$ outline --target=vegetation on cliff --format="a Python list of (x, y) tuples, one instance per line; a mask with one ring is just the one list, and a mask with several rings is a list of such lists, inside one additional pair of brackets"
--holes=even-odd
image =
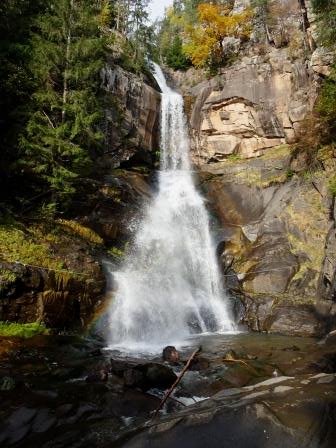
[(0, 101), (1, 151), (0, 158), (1, 206), (16, 213), (36, 212), (42, 205), (51, 216), (70, 209), (72, 197), (83, 177), (89, 176), (93, 169), (93, 162), (104, 149), (104, 114), (110, 100), (101, 87), (100, 71), (106, 61), (123, 65), (134, 71), (145, 71), (148, 64), (145, 55), (148, 51), (151, 29), (146, 24), (147, 15), (146, 10), (147, 0), (118, 1), (100, 0), (93, 2), (86, 0), (55, 0), (48, 2), (39, 1), (5, 0), (0, 5), (2, 18), (0, 29), (2, 37), (0, 48), (2, 63), (0, 70), (1, 80)]
[(43, 323), (37, 322), (30, 323), (24, 324), (5, 322), (0, 322), (0, 337), (14, 337), (26, 339), (38, 335), (45, 335), (49, 333), (48, 329), (47, 329)]
[(161, 54), (167, 65), (174, 69), (184, 69), (191, 64), (197, 67), (206, 67), (210, 68), (222, 65), (224, 59), (230, 55), (226, 53), (223, 47), (223, 39), (227, 37), (234, 37), (243, 39), (248, 39), (251, 29), (252, 8), (246, 8), (239, 12), (234, 11), (234, 4), (230, 2), (204, 2), (197, 0), (180, 0), (174, 2), (173, 7), (168, 10), (166, 18), (162, 21), (159, 37), (159, 43)]
[(230, 8), (220, 4), (214, 4), (200, 3), (197, 8), (196, 24), (190, 25), (187, 22), (184, 29), (186, 43), (182, 49), (191, 60), (194, 66), (199, 67), (206, 65), (218, 65), (223, 57), (223, 40), (227, 37), (232, 37), (244, 39), (248, 38), (251, 31), (251, 23), (250, 25), (251, 12), (249, 7), (239, 13), (233, 13)]
[(35, 190), (38, 195), (46, 189), (51, 191), (54, 203), (62, 203), (75, 189), (74, 182), (77, 177), (85, 175), (91, 164), (94, 152), (98, 150), (103, 137), (98, 125), (102, 118), (102, 108), (99, 98), (99, 72), (104, 63), (103, 54), (104, 45), (98, 26), (100, 9), (90, 2), (59, 1), (37, 17), (34, 31), (31, 38), (32, 52), (29, 68), (32, 74), (35, 86), (32, 96), (31, 108), (26, 127), (19, 140), (20, 161), (19, 166), (41, 186)]
[[(319, 93), (312, 113), (308, 114), (302, 127), (300, 138), (296, 146), (298, 150), (307, 154), (310, 165), (315, 166), (321, 162), (321, 153), (324, 160), (334, 158), (336, 146), (336, 68), (335, 61), (336, 54), (335, 35), (336, 1), (314, 0), (312, 2), (314, 12), (317, 18), (316, 27), (318, 43), (321, 47), (322, 52), (326, 52), (330, 55), (333, 62), (329, 69), (327, 74), (323, 76)], [(329, 180), (329, 189), (333, 196), (336, 192), (335, 186), (335, 175)]]
[(314, 11), (317, 16), (318, 22), (318, 29), (319, 39), (322, 44), (326, 46), (335, 48), (336, 42), (336, 4), (335, 0), (312, 0), (312, 4)]
[(14, 285), (19, 276), (15, 270), (16, 266), (39, 270), (48, 276), (50, 272), (54, 272), (56, 277), (62, 280), (72, 278), (83, 280), (95, 277), (95, 266), (91, 264), (90, 255), (102, 248), (103, 240), (94, 231), (74, 221), (68, 220), (58, 220), (54, 222), (34, 224), (26, 226), (14, 221), (0, 225), (0, 296), (3, 291)]

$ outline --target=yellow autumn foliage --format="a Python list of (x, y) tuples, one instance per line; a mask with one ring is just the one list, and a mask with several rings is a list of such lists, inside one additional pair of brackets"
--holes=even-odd
[(239, 13), (234, 13), (228, 8), (223, 5), (212, 4), (208, 3), (202, 3), (198, 5), (197, 23), (192, 25), (187, 23), (184, 29), (184, 33), (185, 43), (183, 47), (183, 51), (191, 60), (194, 66), (201, 67), (205, 65), (210, 58), (220, 61), (223, 55), (222, 40), (227, 37), (247, 38), (251, 31), (251, 24), (252, 12), (251, 8), (247, 8)]

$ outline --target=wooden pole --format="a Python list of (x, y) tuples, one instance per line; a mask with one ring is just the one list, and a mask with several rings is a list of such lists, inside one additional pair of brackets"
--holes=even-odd
[(186, 372), (190, 366), (191, 363), (196, 356), (201, 351), (201, 347), (200, 347), (194, 351), (188, 360), (181, 373), (179, 376), (167, 392), (156, 410), (154, 414), (153, 418), (155, 418), (160, 410), (168, 399), (183, 377)]

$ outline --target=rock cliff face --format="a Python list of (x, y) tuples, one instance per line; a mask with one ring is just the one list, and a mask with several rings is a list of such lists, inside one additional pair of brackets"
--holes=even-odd
[(197, 149), (202, 148), (196, 155), (203, 161), (219, 161), (231, 154), (238, 154), (242, 157), (247, 158), (261, 155), (268, 149), (286, 143), (292, 143), (298, 136), (300, 124), (314, 103), (316, 96), (316, 87), (311, 70), (307, 68), (304, 61), (290, 61), (286, 49), (272, 49), (266, 56), (260, 56), (244, 57), (240, 62), (229, 68), (217, 77), (192, 90), (197, 94), (191, 118), (191, 125), (196, 135)]
[[(329, 59), (324, 50), (320, 48), (313, 52), (315, 45), (307, 12), (307, 5), (303, 1), (293, 0), (278, 0), (277, 5), (279, 10), (273, 21), (271, 26), (257, 22), (249, 46), (243, 46), (236, 42), (234, 53), (238, 59), (232, 66), (222, 69), (220, 74), (214, 78), (190, 88), (188, 93), (195, 99), (191, 115), (191, 125), (195, 139), (195, 162), (200, 163), (208, 161), (219, 161), (231, 154), (237, 154), (245, 158), (260, 156), (268, 149), (282, 144), (295, 142), (300, 137), (300, 125), (313, 106), (316, 99), (320, 79), (318, 74), (326, 73)], [(236, 7), (250, 2), (236, 2)], [(315, 20), (310, 9), (309, 18)]]
[(250, 328), (259, 331), (266, 331), (300, 335), (321, 334), (333, 327), (335, 323), (336, 312), (334, 287), (335, 263), (331, 253), (335, 248), (334, 202), (327, 188), (328, 171), (322, 166), (313, 173), (307, 172), (295, 175), (292, 170), (291, 152), (287, 145), (270, 150), (260, 157), (215, 163), (202, 166), (202, 183), (211, 206), (219, 218), (222, 231), (222, 261), (225, 275), (235, 272), (239, 280), (239, 286), (233, 285), (237, 293), (241, 292), (245, 308), (244, 320)]
[[(293, 152), (291, 144), (299, 140), (302, 132), (302, 124), (314, 105), (321, 80), (320, 75), (328, 74), (330, 59), (324, 48), (316, 48), (314, 19), (309, 2), (291, 0), (279, 0), (278, 7), (283, 8), (281, 14), (266, 31), (256, 27), (250, 43), (243, 48), (238, 42), (236, 62), (222, 69), (214, 78), (200, 82), (198, 78), (204, 74), (191, 71), (184, 80), (180, 74), (174, 77), (185, 96), (192, 134), (194, 138), (193, 159), (201, 171), (200, 182), (209, 200), (209, 204), (219, 219), (219, 247), (228, 286), (241, 296), (245, 309), (243, 320), (253, 330), (302, 335), (320, 334), (336, 326), (335, 263), (332, 254), (335, 249), (335, 217), (334, 200), (328, 189), (328, 181), (335, 168), (335, 155), (330, 149), (318, 155), (318, 165), (313, 169), (306, 166), (304, 160)], [(238, 280), (232, 280), (233, 273), (237, 274)]]
[(106, 92), (105, 151), (104, 155), (96, 160), (97, 169), (95, 178), (86, 182), (78, 192), (73, 208), (73, 216), (96, 231), (109, 246), (114, 245), (121, 247), (129, 240), (135, 228), (134, 224), (144, 203), (151, 195), (150, 187), (151, 175), (154, 170), (159, 159), (159, 128), (161, 96), (154, 80), (132, 74), (115, 65), (107, 65), (101, 73), (102, 85)]
[(102, 85), (107, 93), (107, 97), (110, 103), (106, 109), (105, 135), (106, 151), (105, 157), (99, 161), (101, 166), (108, 164), (112, 167), (115, 167), (135, 156), (136, 162), (144, 162), (151, 165), (153, 161), (153, 156), (151, 152), (158, 149), (158, 128), (160, 108), (160, 99), (159, 88), (155, 86), (155, 81), (150, 80), (154, 87), (148, 84), (149, 80), (146, 81), (131, 73), (127, 72), (118, 66), (107, 66), (101, 71)]
[[(219, 74), (211, 79), (200, 82), (200, 78), (205, 78), (205, 73), (190, 70), (184, 78), (179, 74), (173, 76), (185, 95), (190, 113), (190, 122), (194, 140), (194, 162), (199, 164), (224, 160), (228, 155), (237, 154), (243, 158), (258, 157), (269, 149), (285, 143), (293, 143), (300, 138), (302, 123), (314, 105), (322, 75), (328, 74), (332, 56), (323, 48), (316, 48), (316, 32), (315, 18), (311, 10), (310, 2), (302, 0), (278, 0), (270, 26), (257, 19), (249, 44), (243, 44), (237, 39), (227, 38), (223, 40), (223, 45), (236, 61), (232, 64), (219, 70)], [(236, 8), (249, 4), (248, 0), (236, 2)]]

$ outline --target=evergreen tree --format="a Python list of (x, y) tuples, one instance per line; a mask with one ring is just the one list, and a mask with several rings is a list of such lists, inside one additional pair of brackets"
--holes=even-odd
[(179, 35), (175, 35), (174, 38), (165, 55), (165, 61), (168, 66), (176, 70), (184, 70), (190, 66), (190, 62), (189, 61), (184, 54), (182, 50), (182, 41)]
[(18, 155), (17, 140), (18, 135), (25, 122), (25, 111), (31, 101), (30, 96), (35, 86), (29, 68), (29, 63), (31, 55), (30, 28), (35, 16), (43, 10), (45, 2), (38, 0), (1, 0), (0, 5), (0, 13), (1, 17), (0, 26), (0, 57), (1, 61), (0, 68), (0, 130), (1, 134), (0, 145), (0, 187), (1, 201), (12, 202), (13, 197), (17, 194), (19, 188), (22, 183), (22, 179), (18, 180), (18, 174), (14, 165)]
[(79, 176), (85, 174), (90, 167), (91, 156), (95, 153), (102, 139), (102, 134), (99, 130), (102, 108), (99, 99), (99, 73), (104, 61), (103, 44), (99, 29), (100, 11), (100, 2), (93, 2), (89, 0), (54, 0), (49, 3), (48, 11), (40, 15), (36, 21), (36, 32), (32, 39), (32, 55), (31, 70), (38, 87), (33, 95), (34, 107), (24, 133), (21, 137), (21, 162), (25, 170), (29, 171), (46, 183), (53, 195), (54, 202), (63, 202), (75, 189), (75, 179)]
[(312, 0), (312, 3), (315, 14), (316, 13), (319, 20), (318, 29), (319, 38), (322, 44), (328, 46), (335, 48), (336, 42), (336, 0)]

